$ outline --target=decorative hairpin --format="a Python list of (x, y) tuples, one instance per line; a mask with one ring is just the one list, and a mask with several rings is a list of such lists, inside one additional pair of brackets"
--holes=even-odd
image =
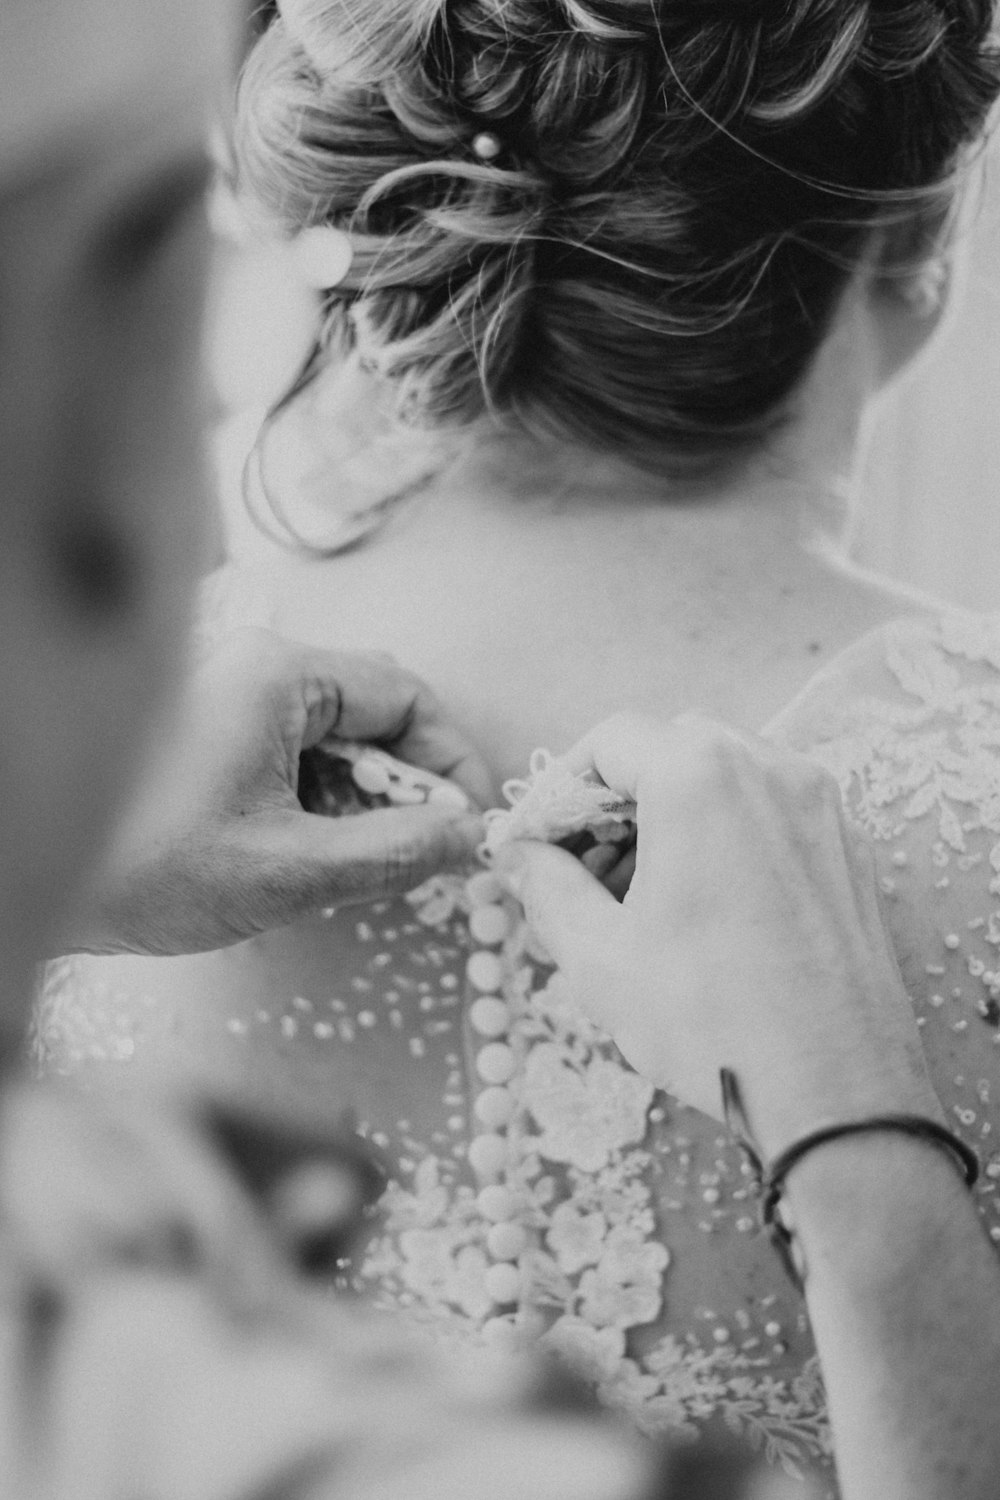
[[(354, 247), (350, 236), (344, 231), (332, 225), (313, 225), (300, 230), (291, 240), (291, 251), (299, 278), (307, 287), (328, 292), (340, 285), (349, 275), (354, 257)], [(493, 162), (503, 153), (504, 143), (494, 132), (483, 131), (475, 135), (471, 143), (472, 154), (483, 163)]]
[(931, 318), (940, 311), (945, 297), (949, 275), (948, 263), (943, 255), (936, 255), (925, 262), (916, 275), (901, 284), (900, 294), (915, 316), (922, 318)]
[(354, 256), (353, 243), (347, 233), (331, 225), (315, 225), (304, 229), (297, 233), (291, 243), (295, 266), (301, 280), (306, 286), (319, 290), (330, 290), (341, 284), (350, 272)]
[(488, 163), (497, 159), (503, 151), (503, 141), (493, 132), (485, 131), (476, 134), (471, 143), (472, 152), (479, 160)]

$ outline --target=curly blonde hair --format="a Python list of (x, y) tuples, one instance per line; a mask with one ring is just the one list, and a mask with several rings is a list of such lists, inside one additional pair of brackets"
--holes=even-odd
[[(249, 58), (239, 91), (238, 158), (241, 187), (288, 232), (327, 222), (350, 232), (356, 249), (350, 276), (327, 298), (322, 351), (354, 349), (365, 368), (391, 381), (406, 420), (446, 427), (474, 424), (486, 417), (675, 466), (709, 465), (758, 441), (783, 414), (876, 227), (940, 222), (956, 167), (980, 133), (1000, 86), (992, 0), (286, 0)], [(478, 160), (471, 143), (482, 130), (495, 133), (503, 149), (494, 162)]]

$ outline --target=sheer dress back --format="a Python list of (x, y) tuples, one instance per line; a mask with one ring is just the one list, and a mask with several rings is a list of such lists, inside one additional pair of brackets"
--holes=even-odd
[[(384, 1151), (393, 1172), (382, 1215), (363, 1254), (343, 1270), (345, 1283), (450, 1338), (496, 1342), (540, 1339), (587, 1373), (606, 1402), (624, 1409), (644, 1428), (691, 1434), (720, 1423), (743, 1434), (790, 1472), (826, 1461), (829, 1449), (819, 1377), (804, 1309), (760, 1235), (745, 1167), (721, 1126), (655, 1091), (625, 1065), (608, 1039), (583, 1019), (511, 900), (485, 871), (436, 878), (402, 901), (341, 910), (221, 954), (190, 960), (64, 960), (51, 968), (39, 1011), (35, 1046), (43, 1069), (135, 1082), (144, 1063), (254, 1078), (270, 1093), (292, 1088), (351, 1118)], [(991, 1238), (1000, 1240), (1000, 831), (1000, 625), (963, 614), (928, 624), (902, 621), (863, 639), (818, 676), (768, 731), (775, 739), (818, 758), (838, 776), (849, 811), (876, 839), (886, 910), (939, 1094), (956, 1127), (984, 1158), (978, 1204)]]

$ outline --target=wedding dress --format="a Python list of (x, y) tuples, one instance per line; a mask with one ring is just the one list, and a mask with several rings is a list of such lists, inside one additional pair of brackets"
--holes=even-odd
[[(656, 1091), (623, 1062), (610, 1040), (582, 1017), (512, 901), (484, 870), (432, 879), (405, 900), (343, 910), (223, 954), (195, 960), (64, 960), (52, 968), (39, 1011), (36, 1045), (42, 1068), (57, 1072), (127, 1071), (130, 1058), (216, 1053), (227, 1067), (346, 1106), (392, 1166), (382, 1217), (363, 1255), (344, 1269), (344, 1281), (446, 1336), (500, 1343), (529, 1339), (560, 1352), (643, 1429), (689, 1435), (722, 1422), (792, 1472), (828, 1459), (829, 1446), (820, 1381), (804, 1307), (761, 1235), (746, 1167), (722, 1126)], [(1000, 623), (951, 614), (934, 624), (901, 622), (864, 638), (815, 678), (768, 731), (775, 740), (816, 757), (838, 777), (850, 812), (875, 838), (886, 910), (936, 1086), (953, 1127), (981, 1154), (984, 1169), (976, 1201), (992, 1239), (1000, 1235)], [(557, 827), (560, 807), (609, 836), (629, 808), (596, 806), (537, 762), (522, 809), (544, 807)]]

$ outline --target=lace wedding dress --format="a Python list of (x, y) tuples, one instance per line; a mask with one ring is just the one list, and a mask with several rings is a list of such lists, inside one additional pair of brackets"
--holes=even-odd
[[(340, 911), (230, 952), (192, 960), (65, 960), (52, 968), (39, 1013), (36, 1048), (44, 1070), (85, 1073), (143, 1057), (214, 1057), (230, 1070), (351, 1108), (356, 1126), (383, 1150), (393, 1171), (377, 1232), (344, 1278), (376, 1301), (453, 1337), (496, 1342), (535, 1340), (567, 1357), (644, 1430), (690, 1434), (720, 1423), (742, 1434), (790, 1473), (826, 1460), (829, 1450), (821, 1386), (803, 1306), (758, 1231), (755, 1204), (739, 1153), (718, 1124), (658, 1093), (625, 1065), (608, 1039), (580, 1015), (512, 900), (482, 871), (433, 879), (405, 901)], [(860, 641), (812, 682), (769, 731), (776, 740), (817, 757), (838, 776), (850, 813), (876, 838), (887, 913), (937, 1089), (954, 1125), (984, 1159), (977, 1203), (993, 1240), (1000, 1234), (1000, 625), (963, 615), (930, 624), (898, 623)], [(628, 809), (572, 803), (578, 822), (600, 824), (606, 837)], [(529, 782), (556, 797), (565, 795), (538, 763)]]

